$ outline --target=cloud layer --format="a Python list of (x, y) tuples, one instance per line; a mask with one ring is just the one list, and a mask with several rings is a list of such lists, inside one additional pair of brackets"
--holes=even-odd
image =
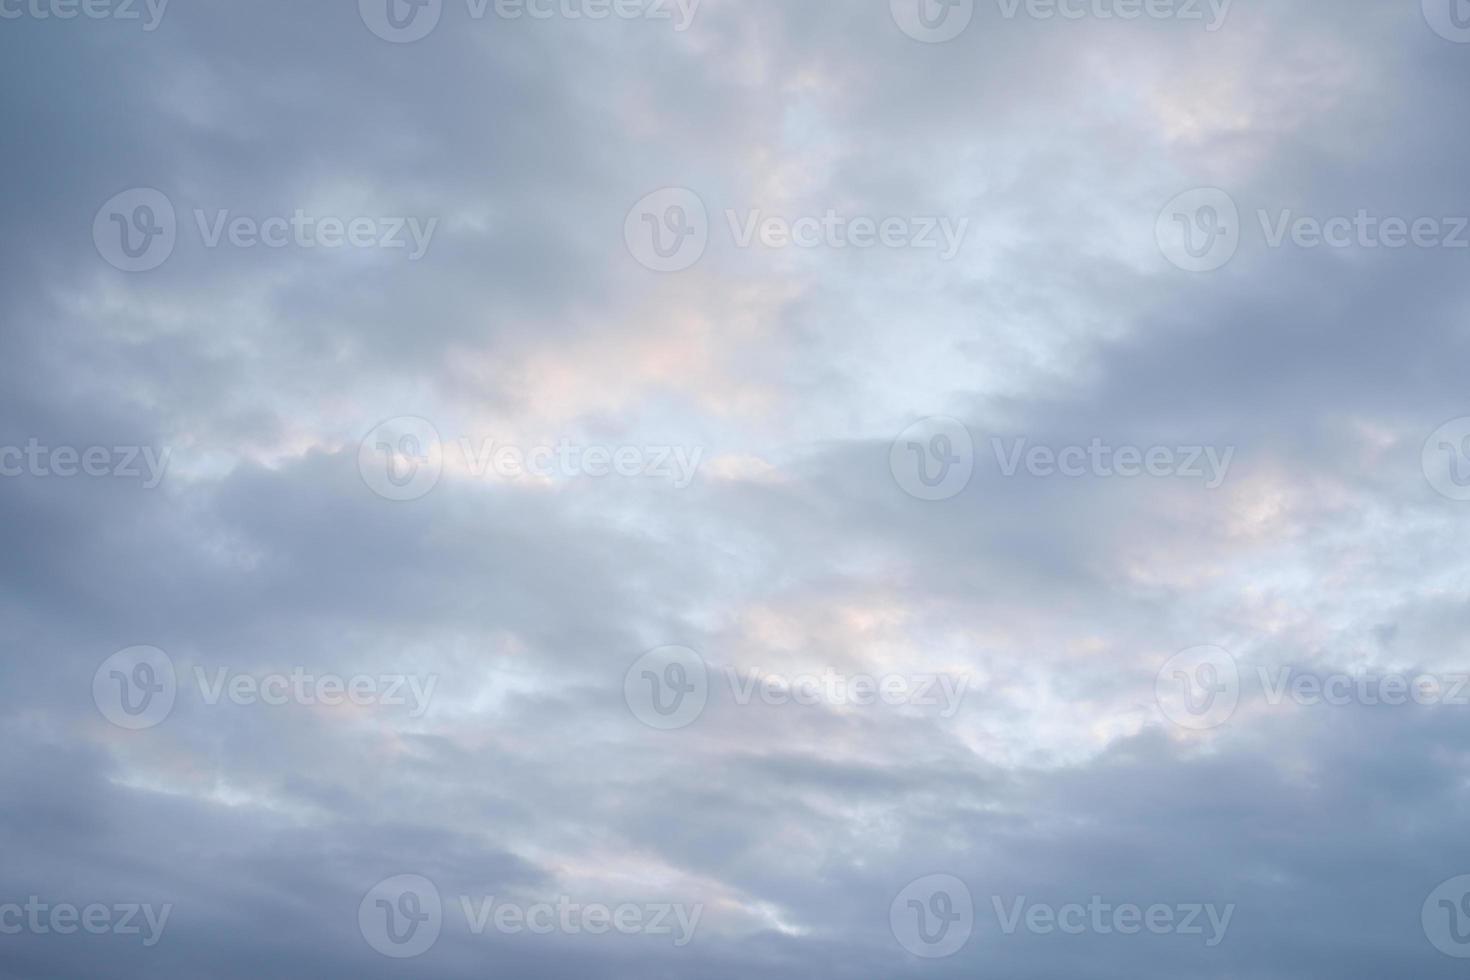
[(879, 2), (218, 2), (89, 7), (0, 2), (0, 108), (8, 125), (0, 261), (0, 569), (7, 656), (0, 658), (0, 976), (871, 977), (1452, 977), (1470, 952), (1470, 873), (1463, 530), (1470, 503), (1467, 138), (1453, 101), (1470, 78), (1470, 30), (1446, 3)]

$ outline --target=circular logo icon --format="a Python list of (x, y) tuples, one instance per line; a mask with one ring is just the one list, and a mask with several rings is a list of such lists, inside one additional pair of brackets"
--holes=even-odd
[(1446, 498), (1457, 501), (1470, 501), (1470, 417), (1462, 417), (1448, 422), (1435, 431), (1427, 440), (1422, 450), (1422, 467), (1426, 478), (1433, 489)]
[(1186, 729), (1201, 731), (1216, 728), (1228, 722), (1237, 709), (1240, 697), (1240, 676), (1237, 663), (1229, 652), (1217, 646), (1198, 646), (1172, 656), (1159, 672), (1156, 679), (1156, 697), (1161, 710), (1172, 722)]
[(934, 502), (951, 499), (965, 490), (973, 476), (975, 461), (974, 443), (967, 427), (956, 419), (945, 417), (931, 417), (916, 422), (903, 432), (893, 443), (890, 450), (890, 469), (897, 483), (909, 495), (921, 500)]
[(173, 253), (177, 240), (177, 223), (175, 209), (167, 196), (153, 188), (134, 188), (115, 195), (101, 207), (94, 218), (93, 233), (94, 244), (102, 258), (115, 268), (125, 272), (146, 272), (160, 267)]
[(171, 714), (177, 695), (177, 679), (173, 661), (163, 650), (149, 646), (136, 646), (119, 651), (104, 661), (94, 674), (93, 687), (94, 702), (102, 715), (114, 725), (131, 730), (149, 729), (163, 722)]
[(1470, 43), (1470, 0), (1422, 0), (1422, 4), (1424, 15), (1431, 28), (1441, 37), (1456, 43)]
[(1239, 210), (1229, 194), (1217, 188), (1202, 188), (1186, 192), (1174, 198), (1161, 212), (1156, 223), (1156, 239), (1163, 254), (1174, 266), (1191, 272), (1208, 272), (1216, 270), (1230, 262), (1239, 248), (1241, 233)]
[(701, 716), (707, 704), (709, 692), (708, 669), (702, 657), (692, 649), (680, 646), (665, 646), (647, 652), (632, 665), (625, 676), (624, 691), (625, 701), (636, 718), (650, 727), (662, 731), (681, 729), (691, 724)]
[(443, 0), (358, 0), (361, 18), (370, 31), (381, 39), (395, 43), (411, 43), (425, 38), (437, 27), (442, 14)]
[(428, 951), (438, 940), (443, 925), (442, 902), (437, 887), (425, 877), (417, 875), (397, 875), (380, 882), (364, 896), (359, 906), (358, 921), (361, 934), (370, 947), (382, 955), (397, 959), (417, 957)]
[(926, 43), (943, 43), (954, 39), (964, 32), (972, 21), (975, 10), (975, 0), (890, 0), (891, 12), (894, 20), (902, 31), (911, 38)]
[(920, 958), (935, 959), (950, 957), (961, 951), (970, 940), (974, 926), (974, 908), (971, 893), (963, 881), (951, 875), (936, 874), (917, 879), (903, 889), (893, 901), (890, 910), (890, 924), (893, 936), (905, 950)]
[(706, 206), (698, 194), (685, 188), (665, 188), (645, 196), (630, 210), (625, 221), (625, 242), (632, 256), (646, 268), (658, 272), (678, 272), (692, 267), (704, 255), (709, 239), (709, 221)]
[(422, 418), (405, 416), (386, 421), (372, 430), (362, 441), (359, 451), (359, 470), (365, 484), (379, 496), (392, 501), (410, 501), (424, 497), (434, 489), (442, 475), (443, 453), (439, 434), (433, 424)]
[(1424, 933), (1434, 947), (1446, 956), (1463, 959), (1470, 958), (1470, 875), (1461, 875), (1443, 882), (1429, 895), (1422, 908), (1421, 919)]

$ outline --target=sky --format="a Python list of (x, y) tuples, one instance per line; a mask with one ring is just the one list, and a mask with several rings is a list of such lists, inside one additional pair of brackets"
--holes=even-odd
[(0, 578), (0, 977), (704, 978), (1038, 978), (1277, 980), (1463, 976), (1470, 949), (1470, 679), (1465, 532), (1470, 514), (1470, 138), (1458, 100), (1470, 82), (1470, 1), (1387, 0), (0, 0)]

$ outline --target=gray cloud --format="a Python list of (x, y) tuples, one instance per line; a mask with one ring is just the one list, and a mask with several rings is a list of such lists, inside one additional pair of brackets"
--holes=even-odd
[[(168, 451), (162, 484), (125, 476), (0, 475), (3, 656), (0, 660), (0, 977), (351, 975), (668, 976), (1354, 977), (1455, 975), (1420, 912), (1438, 885), (1469, 871), (1462, 705), (1272, 703), (1260, 671), (1372, 677), (1460, 672), (1465, 600), (1460, 507), (1425, 472), (1425, 439), (1462, 416), (1466, 249), (1271, 246), (1258, 216), (1470, 216), (1450, 93), (1470, 74), (1470, 48), (1438, 37), (1416, 5), (1235, 2), (1218, 32), (1181, 20), (1036, 20), (981, 1), (967, 31), (940, 45), (905, 38), (887, 5), (704, 1), (687, 31), (646, 19), (477, 19), (451, 1), (433, 33), (410, 45), (375, 38), (352, 5), (172, 3), (155, 32), (123, 20), (10, 18), (0, 24), (7, 173), (0, 230), (0, 446)], [(194, 211), (212, 215), (438, 219), (422, 258), (376, 247), (207, 247)], [(953, 259), (922, 249), (740, 246), (726, 214), (969, 220)], [(1089, 903), (1233, 906), (1218, 947), (1190, 935), (1004, 932), (994, 903)], [(1233, 449), (1217, 488), (1186, 478), (1006, 474), (993, 444)], [(700, 905), (695, 937), (472, 930), (459, 902)], [(701, 456), (688, 488), (652, 477), (478, 473), (458, 446), (678, 447)], [(952, 716), (919, 704), (771, 703), (741, 696), (735, 677), (946, 675), (969, 685)], [(1225, 189), (1240, 211), (1240, 249), (1216, 272), (1176, 269), (1154, 236), (1161, 208), (1198, 186)], [(709, 247), (687, 270), (655, 273), (623, 241), (630, 207), (663, 187), (689, 188), (708, 209)], [(963, 880), (976, 903), (973, 935), (953, 957), (919, 959), (890, 927), (890, 907), (908, 883), (938, 873)], [(178, 243), (157, 270), (121, 273), (91, 234), (104, 201), (134, 187), (157, 188), (178, 212)], [(1209, 644), (1240, 665), (1239, 704), (1226, 724), (1199, 732), (1170, 722), (1155, 685), (1171, 655)], [(444, 901), (440, 938), (416, 960), (380, 956), (357, 915), (371, 888), (399, 874), (429, 878)], [(969, 485), (936, 503), (915, 499), (889, 453), (898, 434), (932, 415), (962, 419), (974, 445)], [(708, 701), (688, 725), (658, 732), (625, 699), (625, 675), (644, 652), (673, 644), (699, 652)], [(131, 731), (106, 717), (107, 658), (140, 645), (164, 651), (177, 681), (166, 718)], [(171, 907), (161, 940), (9, 927), (3, 906), (40, 902)], [(294, 675), (434, 685), (427, 705), (214, 695), (200, 676), (266, 685)], [(416, 500), (388, 501), (369, 431), (404, 415), (430, 420), (439, 443), (398, 449), (442, 470)]]

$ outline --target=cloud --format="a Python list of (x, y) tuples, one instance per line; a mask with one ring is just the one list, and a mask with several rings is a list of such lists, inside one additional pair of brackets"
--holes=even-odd
[[(1040, 20), (980, 2), (966, 31), (940, 45), (905, 37), (888, 4), (701, 3), (686, 31), (650, 18), (502, 18), (453, 1), (422, 41), (375, 37), (352, 4), (171, 5), (154, 32), (122, 19), (9, 18), (0, 30), (0, 110), (12, 122), (0, 246), (0, 448), (42, 454), (0, 480), (3, 525), (0, 798), (0, 976), (510, 975), (1175, 977), (1451, 976), (1430, 893), (1465, 872), (1463, 706), (1273, 702), (1262, 675), (1457, 676), (1466, 614), (1460, 508), (1426, 467), (1425, 439), (1465, 408), (1462, 250), (1271, 243), (1280, 220), (1470, 216), (1461, 170), (1466, 139), (1445, 106), (1470, 64), (1412, 5), (1234, 3), (1218, 32), (1179, 18)], [(1089, 904), (1233, 907), (1217, 947), (1187, 933), (1005, 931), (996, 906)], [(374, 245), (210, 245), (197, 222), (230, 217), (438, 221), (421, 257)], [(693, 937), (474, 927), (464, 908), (499, 902), (700, 909)], [(958, 251), (742, 242), (730, 222), (968, 220)], [(563, 466), (533, 477), (479, 470), (461, 451), (496, 446), (676, 450), (699, 462), (688, 484)], [(1091, 447), (1231, 452), (1218, 480), (1009, 468), (997, 445)], [(1172, 266), (1156, 237), (1161, 209), (1184, 190), (1224, 190), (1240, 212), (1239, 248), (1209, 274)], [(659, 188), (687, 188), (706, 208), (708, 245), (689, 269), (656, 273), (623, 240), (631, 208)], [(1213, 729), (1175, 725), (1158, 703), (1159, 670), (1181, 649), (1224, 648), (1240, 669), (1234, 716)], [(102, 204), (128, 188), (156, 188), (179, 215), (174, 251), (152, 272), (124, 273), (92, 232)], [(951, 958), (915, 956), (890, 917), (903, 889), (938, 873), (963, 881), (974, 901), (973, 931)], [(443, 902), (437, 941), (407, 963), (378, 953), (359, 909), (412, 917), (422, 906), (364, 901), (381, 881), (426, 878)], [(159, 943), (10, 924), (4, 905), (171, 906)], [(661, 732), (629, 704), (641, 655), (670, 645), (692, 650), (703, 670), (661, 680), (706, 686), (695, 717)], [(909, 495), (894, 460), (943, 465), (953, 443), (892, 444), (920, 418), (961, 419), (972, 441), (970, 482), (938, 502)], [(822, 676), (964, 680), (957, 708), (779, 696)], [(125, 475), (58, 477), (58, 449), (169, 455), (161, 485)], [(98, 699), (163, 684), (173, 702), (156, 725), (114, 725)], [(118, 651), (144, 646), (166, 655), (172, 678), (98, 669)], [(427, 419), (439, 443), (362, 444), (386, 419)], [(444, 465), (412, 500), (383, 490), (437, 459)], [(422, 712), (385, 692), (421, 693)]]

